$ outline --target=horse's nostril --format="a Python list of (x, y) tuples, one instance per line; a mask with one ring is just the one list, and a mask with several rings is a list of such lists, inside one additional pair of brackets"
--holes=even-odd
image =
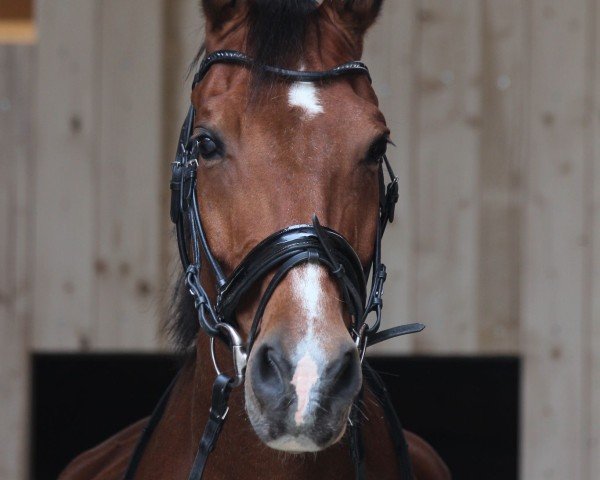
[(252, 385), (258, 400), (263, 406), (266, 404), (272, 405), (280, 399), (284, 390), (285, 363), (275, 347), (264, 345), (257, 352), (256, 363), (252, 373)]
[(359, 362), (354, 348), (344, 353), (334, 365), (333, 364), (329, 375), (332, 380), (331, 385), (332, 390), (335, 391), (342, 392), (355, 389), (359, 378)]
[(270, 381), (270, 382), (279, 380), (281, 377), (281, 371), (277, 363), (273, 349), (267, 347), (262, 350), (261, 355), (259, 366), (260, 370), (260, 374), (261, 378), (265, 381)]

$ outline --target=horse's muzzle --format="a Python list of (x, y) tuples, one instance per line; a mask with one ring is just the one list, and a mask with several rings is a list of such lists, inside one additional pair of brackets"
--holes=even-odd
[(247, 373), (246, 398), (247, 408), (252, 424), (260, 438), (268, 445), (276, 449), (295, 452), (317, 451), (326, 448), (340, 439), (344, 432), (352, 404), (360, 388), (362, 379), (359, 356), (355, 344), (349, 339), (333, 346), (329, 345), (326, 352), (318, 348), (305, 348), (290, 356), (279, 341), (272, 338), (257, 347)]

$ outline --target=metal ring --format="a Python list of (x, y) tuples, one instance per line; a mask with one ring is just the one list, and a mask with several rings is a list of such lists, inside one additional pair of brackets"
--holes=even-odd
[(214, 347), (215, 337), (210, 337), (210, 351), (211, 357), (215, 371), (217, 375), (221, 375), (222, 373), (220, 369), (219, 368), (218, 363), (216, 357), (215, 349)]
[[(232, 355), (235, 377), (232, 384), (233, 387), (239, 386), (244, 380), (246, 364), (247, 364), (247, 355), (241, 337), (234, 327), (227, 323), (221, 322), (215, 325), (215, 329), (219, 330), (227, 335), (231, 343)], [(210, 351), (212, 362), (218, 376), (222, 374), (216, 358), (215, 345), (215, 336), (210, 337)]]

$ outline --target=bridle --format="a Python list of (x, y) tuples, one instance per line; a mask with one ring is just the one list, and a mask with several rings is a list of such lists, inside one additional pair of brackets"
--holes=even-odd
[[(337, 281), (352, 319), (351, 333), (362, 361), (367, 347), (395, 337), (421, 331), (425, 327), (420, 324), (403, 325), (380, 331), (383, 289), (387, 274), (382, 259), (382, 237), (388, 223), (393, 221), (395, 206), (398, 200), (398, 180), (386, 156), (381, 157), (379, 169), (379, 212), (373, 258), (368, 268), (364, 268), (355, 250), (341, 234), (320, 224), (317, 216), (313, 215), (311, 224), (291, 226), (272, 234), (253, 248), (229, 276), (225, 275), (221, 266), (212, 252), (203, 226), (196, 189), (198, 170), (199, 141), (192, 136), (196, 110), (191, 104), (182, 127), (175, 160), (172, 165), (170, 217), (176, 228), (179, 254), (185, 274), (185, 283), (194, 300), (199, 326), (211, 338), (211, 354), (217, 375), (213, 388), (212, 403), (209, 418), (188, 480), (197, 480), (201, 478), (208, 455), (214, 447), (228, 410), (227, 403), (231, 389), (243, 383), (247, 359), (259, 331), (265, 309), (274, 291), (290, 270), (308, 262), (317, 262), (325, 267)], [(358, 61), (352, 61), (326, 71), (298, 71), (256, 64), (251, 58), (238, 51), (220, 50), (207, 55), (202, 61), (194, 78), (192, 90), (203, 80), (212, 65), (219, 63), (234, 64), (249, 68), (259, 68), (262, 75), (271, 75), (283, 81), (304, 82), (326, 82), (345, 75), (370, 75), (366, 65)], [(258, 304), (248, 338), (244, 343), (236, 322), (236, 309), (248, 291), (271, 272), (273, 274)], [(152, 416), (131, 460), (125, 479), (132, 480), (146, 445), (166, 406), (170, 386)], [(235, 374), (231, 376), (222, 373), (217, 362), (214, 347), (214, 338), (222, 339), (231, 349)], [(358, 418), (350, 420), (352, 454), (356, 464), (357, 478), (365, 478)], [(215, 278), (216, 302), (211, 299), (201, 282), (202, 261), (207, 262)], [(401, 441), (397, 449), (405, 467), (403, 477), (412, 479), (405, 441), (400, 427)], [(367, 365), (365, 373), (382, 396), (387, 396), (383, 385)], [(385, 409), (388, 417), (395, 414), (389, 404)], [(385, 185), (384, 166), (391, 180)], [(373, 313), (376, 319), (370, 324), (366, 320)], [(368, 288), (368, 276), (372, 279)]]
[[(398, 181), (386, 156), (382, 157), (379, 172), (379, 215), (373, 259), (369, 268), (365, 271), (354, 249), (342, 235), (321, 225), (317, 217), (313, 214), (312, 225), (290, 226), (271, 235), (254, 247), (227, 278), (222, 268), (210, 249), (199, 211), (196, 190), (199, 140), (192, 138), (195, 115), (195, 108), (191, 105), (181, 131), (176, 159), (173, 163), (171, 186), (171, 219), (176, 226), (179, 252), (185, 275), (185, 281), (194, 300), (200, 328), (212, 338), (224, 336), (230, 345), (242, 347), (238, 342), (240, 335), (235, 332), (235, 312), (240, 302), (249, 289), (269, 273), (276, 271), (260, 301), (256, 311), (246, 346), (248, 355), (257, 335), (264, 310), (274, 290), (292, 268), (307, 262), (318, 262), (324, 265), (337, 280), (353, 319), (352, 333), (362, 354), (366, 347), (396, 336), (413, 332), (407, 326), (397, 327), (378, 333), (381, 321), (383, 288), (387, 275), (385, 266), (381, 260), (381, 240), (388, 222), (393, 221), (395, 208), (398, 198)], [(350, 74), (369, 74), (366, 66), (361, 62), (353, 61), (323, 72), (296, 71), (267, 66), (261, 67), (263, 72), (288, 81), (319, 82)], [(192, 90), (205, 77), (211, 66), (217, 63), (237, 64), (250, 68), (255, 66), (252, 60), (243, 53), (228, 50), (213, 52), (203, 60), (194, 79)], [(211, 268), (216, 281), (217, 301), (213, 303), (200, 282), (203, 255)], [(242, 383), (244, 363), (237, 360), (235, 385)], [(367, 316), (373, 312), (377, 315), (374, 323), (368, 326), (366, 322)], [(385, 187), (383, 164), (392, 180)], [(371, 288), (367, 296), (367, 275), (372, 272)], [(415, 331), (422, 327), (413, 323)]]

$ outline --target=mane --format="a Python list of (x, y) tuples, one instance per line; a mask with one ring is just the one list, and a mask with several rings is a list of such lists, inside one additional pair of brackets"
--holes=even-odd
[(314, 0), (254, 0), (249, 8), (248, 19), (248, 32), (246, 44), (247, 53), (254, 58), (257, 64), (270, 65), (285, 68), (296, 69), (303, 55), (306, 36), (309, 25), (318, 19), (318, 11)]
[[(249, 4), (246, 16), (247, 33), (245, 43), (241, 50), (256, 61), (257, 65), (267, 65), (293, 69), (297, 68), (303, 56), (307, 31), (310, 25), (315, 25), (316, 29), (317, 41), (320, 41), (320, 32), (318, 26), (319, 13), (317, 0), (252, 0)], [(205, 42), (202, 43), (188, 69), (188, 77), (196, 70), (199, 63), (206, 53)], [(251, 86), (255, 88), (268, 82), (269, 77), (262, 76), (260, 69), (253, 69), (253, 81)]]
[[(186, 287), (183, 272), (176, 276), (174, 293), (172, 299), (168, 318), (164, 325), (164, 329), (178, 351), (183, 352), (190, 351), (193, 347), (199, 328), (198, 321), (193, 298)], [(182, 267), (177, 265), (178, 269)]]
[[(303, 56), (307, 31), (311, 25), (318, 26), (319, 15), (316, 0), (252, 0), (249, 4), (246, 23), (248, 31), (243, 52), (252, 57), (258, 65), (270, 65), (285, 68), (296, 69)], [(167, 333), (178, 350), (187, 351), (192, 350), (199, 329), (197, 315), (194, 305), (194, 301), (184, 283), (184, 274), (178, 274), (169, 317), (164, 326)], [(264, 91), (264, 86), (270, 87), (272, 80), (271, 76), (262, 75), (260, 69), (253, 69), (253, 79), (251, 83), (251, 98), (255, 100), (261, 98), (260, 91)], [(203, 42), (190, 67), (189, 73), (193, 72), (205, 53), (205, 43)]]

